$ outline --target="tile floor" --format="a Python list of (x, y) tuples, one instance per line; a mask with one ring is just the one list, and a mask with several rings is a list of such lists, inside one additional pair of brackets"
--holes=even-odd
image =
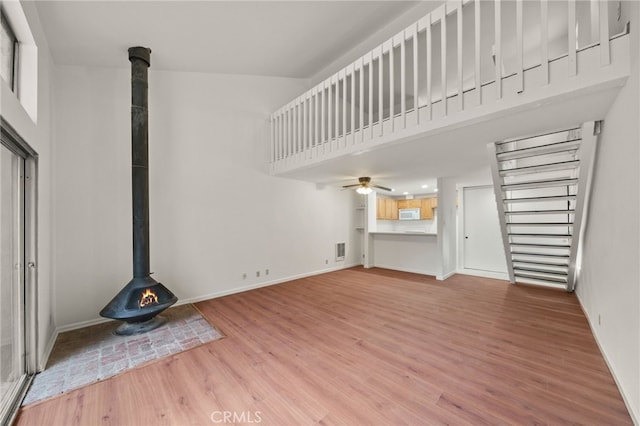
[(168, 323), (148, 333), (131, 336), (117, 336), (113, 332), (120, 322), (109, 322), (63, 333), (58, 336), (45, 370), (37, 374), (23, 402), (24, 406), (115, 375), (126, 370), (143, 364), (224, 337), (221, 333), (206, 320), (191, 304), (170, 308), (161, 314), (168, 319)]

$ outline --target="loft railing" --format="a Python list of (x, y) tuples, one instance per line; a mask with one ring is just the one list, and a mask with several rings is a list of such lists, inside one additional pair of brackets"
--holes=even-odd
[[(518, 0), (514, 1), (458, 0), (447, 2), (360, 58), (271, 114), (271, 137), (269, 153), (272, 173), (320, 158), (328, 158), (384, 141), (410, 127), (418, 129), (478, 107), (494, 104), (504, 98), (549, 85), (551, 79), (570, 79), (578, 74), (578, 53), (599, 46), (599, 59), (590, 58), (606, 68), (611, 62), (611, 33), (620, 29), (610, 27), (610, 9), (615, 10), (616, 3), (603, 0), (579, 1)], [(536, 69), (536, 78), (525, 78), (526, 72)]]

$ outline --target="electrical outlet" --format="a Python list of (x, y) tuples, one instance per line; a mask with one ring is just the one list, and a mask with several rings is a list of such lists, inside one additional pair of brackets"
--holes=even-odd
[(269, 275), (269, 269), (265, 269), (265, 275)]
[(328, 259), (325, 259), (325, 264), (328, 264)]
[(242, 274), (242, 279), (246, 279), (247, 278), (247, 274), (245, 273)]
[(598, 324), (600, 327), (601, 323), (601, 316), (599, 313), (598, 318)]
[(256, 271), (256, 277), (260, 277), (260, 271)]

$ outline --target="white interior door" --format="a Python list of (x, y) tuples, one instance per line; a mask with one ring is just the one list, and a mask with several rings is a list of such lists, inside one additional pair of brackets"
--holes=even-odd
[(467, 187), (463, 189), (464, 203), (464, 268), (469, 269), (492, 272), (506, 273), (507, 269), (498, 215), (493, 187), (489, 186)]

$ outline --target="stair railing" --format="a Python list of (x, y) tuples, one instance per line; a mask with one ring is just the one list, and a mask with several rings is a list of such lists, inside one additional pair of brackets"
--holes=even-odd
[[(272, 171), (316, 158), (329, 158), (347, 150), (359, 149), (405, 130), (499, 101), (504, 98), (550, 84), (550, 63), (566, 58), (566, 78), (577, 75), (577, 52), (600, 45), (600, 62), (603, 67), (610, 63), (609, 2), (604, 0), (576, 1), (520, 0), (510, 1), (450, 0), (391, 38), (271, 114), (271, 136), (269, 156)], [(541, 77), (535, 83), (525, 79), (525, 72), (539, 67)]]

